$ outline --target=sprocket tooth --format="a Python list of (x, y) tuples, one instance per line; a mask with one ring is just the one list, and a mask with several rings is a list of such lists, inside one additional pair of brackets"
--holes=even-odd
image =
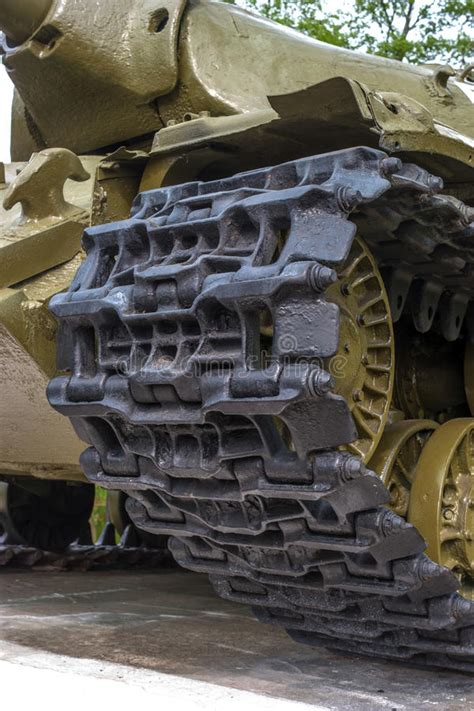
[(99, 546), (111, 546), (115, 545), (115, 529), (112, 523), (107, 522), (104, 527), (99, 537), (97, 542)]
[(139, 547), (141, 543), (138, 534), (134, 525), (132, 524), (128, 524), (120, 538), (119, 545), (124, 548), (132, 548)]

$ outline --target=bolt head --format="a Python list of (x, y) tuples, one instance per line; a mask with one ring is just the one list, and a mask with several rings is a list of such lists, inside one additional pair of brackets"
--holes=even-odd
[(445, 508), (443, 511), (443, 516), (444, 520), (449, 521), (453, 520), (454, 516), (454, 514), (453, 510), (449, 508)]

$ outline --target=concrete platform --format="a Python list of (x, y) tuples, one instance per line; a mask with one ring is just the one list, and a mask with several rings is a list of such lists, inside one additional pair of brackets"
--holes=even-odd
[(218, 599), (204, 577), (176, 570), (165, 570), (153, 573), (115, 572), (57, 573), (46, 571), (24, 572), (5, 570), (0, 571), (0, 684), (3, 700), (12, 699), (10, 707), (21, 710), (31, 708), (101, 710), (120, 703), (120, 710), (143, 711), (153, 703), (153, 708), (215, 710), (253, 709), (279, 711), (304, 708), (366, 710), (439, 709), (454, 711), (474, 708), (474, 683), (470, 676), (436, 671), (432, 672), (359, 658), (339, 656), (330, 652), (297, 645), (278, 629), (257, 623), (247, 609)]

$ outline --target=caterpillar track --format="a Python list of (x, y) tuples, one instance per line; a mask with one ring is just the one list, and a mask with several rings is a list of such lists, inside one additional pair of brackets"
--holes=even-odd
[(30, 568), (61, 570), (79, 570), (119, 568), (146, 568), (167, 567), (170, 563), (169, 556), (165, 548), (153, 548), (143, 543), (139, 538), (131, 525), (122, 535), (118, 543), (115, 542), (115, 532), (109, 523), (107, 524), (96, 542), (77, 541), (69, 545), (64, 551), (58, 552), (45, 550), (26, 545), (4, 543), (0, 542), (0, 568)]
[(80, 570), (114, 568), (146, 568), (165, 567), (171, 563), (165, 539), (140, 533), (125, 514), (123, 496), (117, 492), (110, 492), (107, 502), (108, 520), (94, 542), (88, 520), (94, 498), (93, 487), (75, 486), (68, 498), (65, 510), (54, 504), (64, 499), (64, 491), (68, 489), (64, 482), (56, 482), (46, 497), (36, 496), (33, 492), (11, 483), (0, 482), (0, 568), (31, 568), (61, 570)]
[[(372, 656), (474, 672), (474, 605), (459, 594), (457, 577), (425, 556), (425, 541), (413, 526), (388, 508), (389, 495), (380, 478), (363, 464), (370, 454), (363, 444), (368, 437), (375, 446), (384, 428), (393, 387), (393, 363), (387, 362), (394, 337), (385, 306), (388, 302), (393, 322), (409, 316), (420, 333), (436, 330), (449, 342), (465, 337), (471, 327), (474, 210), (442, 192), (442, 180), (373, 148), (356, 148), (300, 160), (207, 183), (195, 182), (148, 192), (138, 197), (129, 221), (87, 229), (83, 242), (87, 255), (68, 293), (55, 296), (51, 307), (63, 326), (58, 355), (64, 374), (49, 383), (51, 405), (71, 419), (78, 434), (90, 445), (80, 460), (90, 482), (128, 492), (128, 511), (137, 527), (171, 537), (169, 545), (176, 560), (185, 567), (208, 574), (218, 594), (252, 606), (260, 620), (282, 626), (298, 641)], [(340, 309), (329, 297), (355, 244), (356, 233), (371, 252), (383, 274), (388, 296), (366, 302), (357, 324), (371, 329), (364, 357), (368, 397), (356, 406), (339, 393), (330, 360), (339, 351)], [(269, 340), (271, 356), (262, 358)]]

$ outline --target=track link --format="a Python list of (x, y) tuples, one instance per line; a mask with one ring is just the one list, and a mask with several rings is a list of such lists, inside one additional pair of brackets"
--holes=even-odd
[[(337, 307), (325, 299), (325, 290), (334, 283), (358, 231), (383, 269), (394, 319), (410, 309), (416, 326), (425, 331), (435, 324), (447, 339), (456, 339), (469, 321), (474, 261), (472, 211), (453, 198), (439, 194), (443, 183), (419, 168), (369, 148), (356, 148), (301, 160), (208, 183), (195, 182), (145, 193), (138, 197), (130, 220), (87, 230), (83, 241), (87, 256), (68, 293), (54, 297), (51, 308), (62, 324), (59, 364), (70, 373), (51, 381), (48, 398), (56, 409), (70, 417), (80, 437), (91, 445), (82, 456), (82, 466), (91, 483), (128, 492), (128, 512), (139, 529), (170, 536), (170, 549), (181, 566), (208, 573), (220, 596), (252, 605), (261, 620), (282, 625), (298, 641), (387, 658), (474, 672), (474, 605), (458, 595), (455, 576), (423, 555), (425, 544), (417, 530), (387, 508), (388, 494), (380, 479), (349, 450), (358, 433), (347, 402), (335, 393), (330, 360), (338, 350), (339, 316)], [(270, 358), (262, 361), (261, 313), (271, 313), (273, 333)], [(385, 347), (374, 339), (371, 348)]]
[(167, 548), (150, 547), (139, 538), (133, 525), (129, 525), (124, 531), (118, 543), (115, 542), (115, 528), (108, 522), (96, 542), (81, 540), (74, 542), (61, 552), (45, 550), (26, 545), (14, 544), (0, 541), (0, 569), (5, 568), (23, 569), (28, 568), (36, 569), (71, 570), (142, 568), (168, 567), (172, 562)]

